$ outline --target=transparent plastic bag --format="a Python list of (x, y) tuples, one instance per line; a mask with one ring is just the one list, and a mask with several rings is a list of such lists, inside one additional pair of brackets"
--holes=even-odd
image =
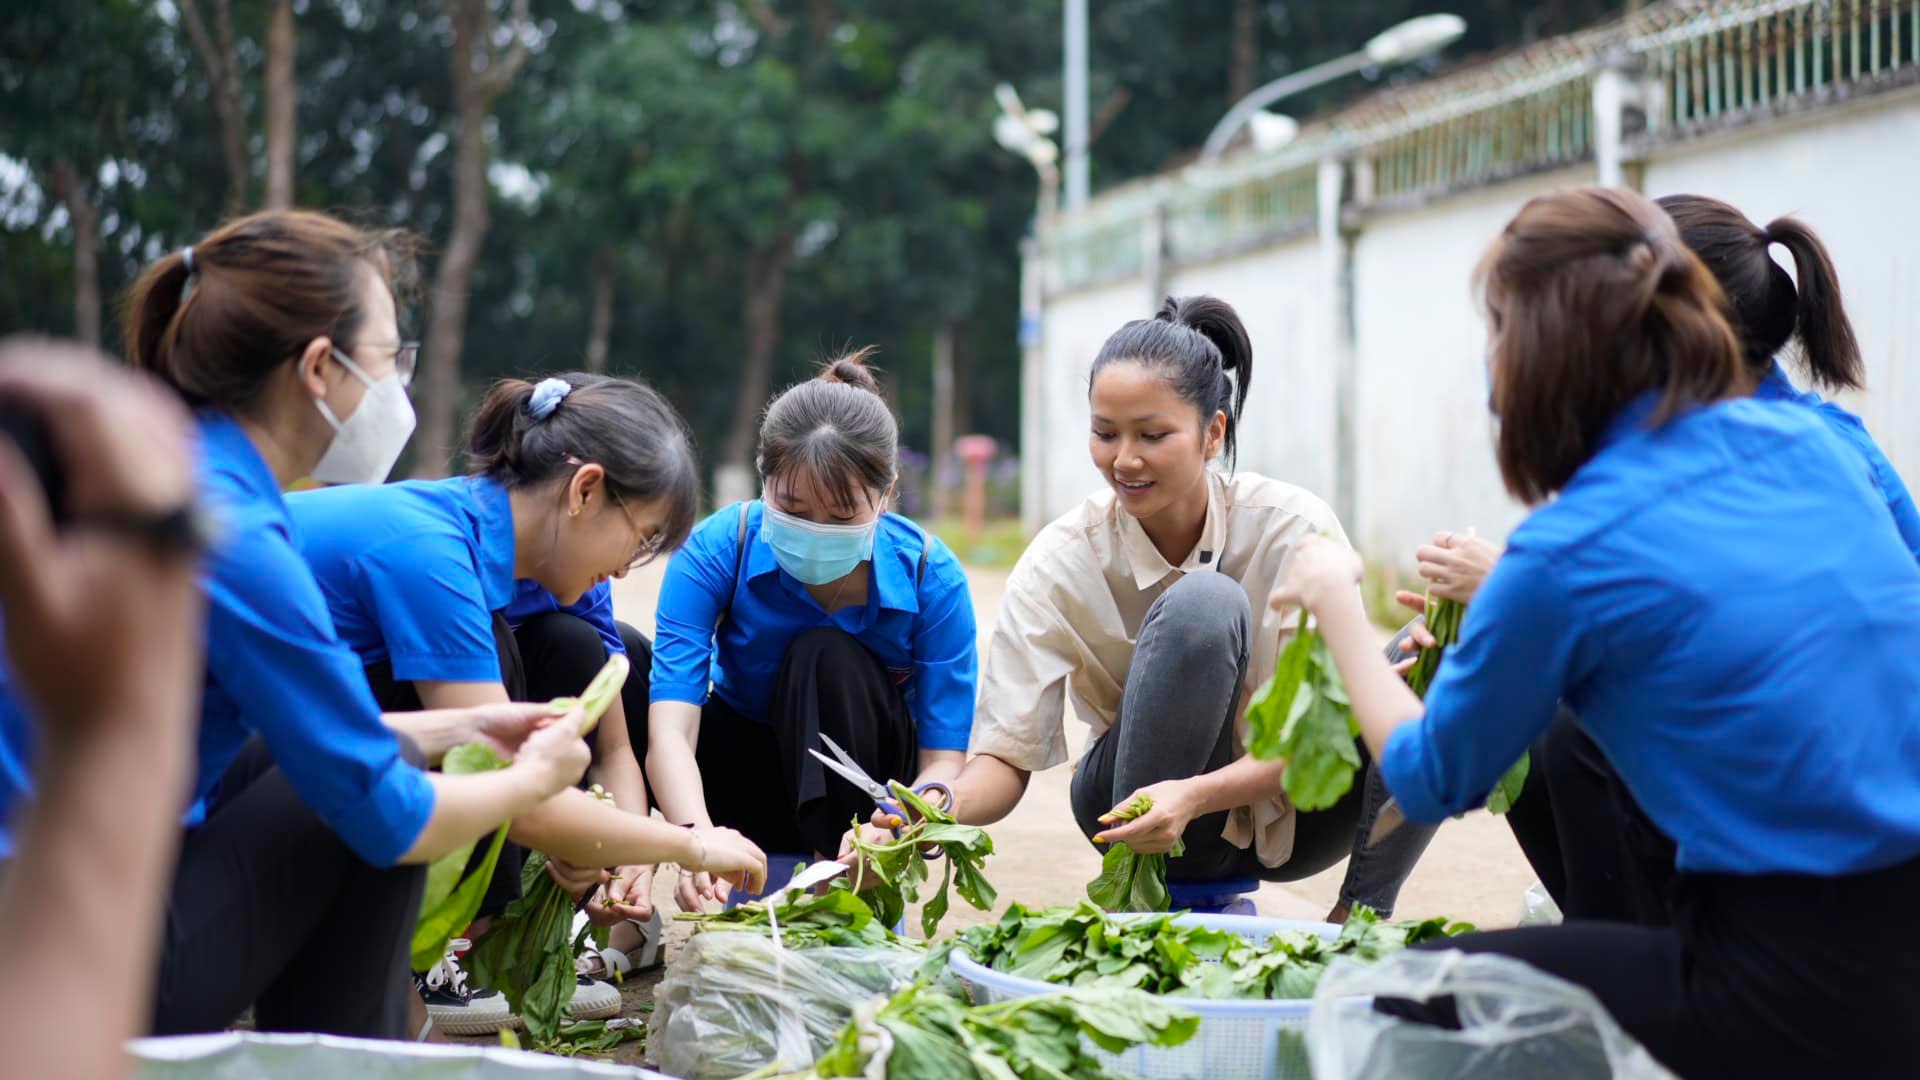
[(765, 936), (753, 932), (709, 931), (696, 934), (675, 955), (656, 991), (656, 1006), (649, 1025), (648, 1061), (672, 1076), (701, 1080), (737, 1077), (779, 1062), (784, 1069), (800, 1070), (812, 1063), (852, 1017), (856, 1006), (874, 997), (890, 995), (911, 982), (926, 954), (910, 947), (784, 949)]
[[(1317, 988), (1307, 1031), (1314, 1080), (1530, 1080), (1544, 1076), (1562, 1080), (1674, 1080), (1673, 1076), (1615, 1023), (1589, 991), (1508, 957), (1452, 951), (1407, 950), (1368, 964), (1342, 958), (1330, 967)], [(1425, 1001), (1444, 995), (1454, 995), (1461, 1023), (1460, 1031), (1401, 1019), (1373, 1010), (1375, 996)]]
[(1542, 883), (1536, 880), (1524, 893), (1521, 912), (1517, 925), (1524, 926), (1547, 925), (1560, 924), (1563, 920), (1562, 913), (1555, 902)]

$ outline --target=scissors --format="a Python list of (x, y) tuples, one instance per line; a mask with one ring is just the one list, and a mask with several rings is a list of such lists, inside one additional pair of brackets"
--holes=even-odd
[[(885, 785), (875, 780), (859, 765), (855, 759), (829, 737), (822, 733), (820, 740), (833, 754), (832, 758), (811, 747), (808, 751), (825, 766), (863, 791), (872, 799), (879, 810), (904, 822), (909, 816), (891, 797), (891, 793)], [(945, 796), (946, 805), (951, 806), (954, 798), (949, 786), (935, 780), (912, 789), (915, 796), (936, 790)], [(934, 846), (927, 858), (931, 859), (939, 857), (938, 847)], [(897, 827), (891, 830), (896, 840), (900, 835), (901, 829)]]

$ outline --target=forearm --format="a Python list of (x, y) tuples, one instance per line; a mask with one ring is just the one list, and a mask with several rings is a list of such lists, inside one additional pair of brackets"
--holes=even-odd
[(1244, 755), (1227, 765), (1213, 771), (1195, 776), (1186, 782), (1194, 802), (1194, 817), (1250, 805), (1261, 800), (1271, 798), (1279, 791), (1286, 764), (1284, 760), (1260, 761), (1249, 755)]
[(408, 735), (428, 760), (429, 764), (438, 764), (448, 751), (470, 738), (471, 726), (461, 709), (430, 709), (410, 712), (384, 713), (382, 719), (391, 730)]
[(435, 791), (434, 812), (413, 844), (399, 861), (408, 864), (428, 862), (498, 828), (504, 822), (530, 811), (540, 803), (543, 795), (538, 782), (522, 767), (510, 766), (506, 769), (462, 775), (426, 774)]
[(595, 733), (596, 763), (593, 769), (594, 780), (611, 793), (620, 809), (646, 816), (650, 811), (642, 767), (634, 753), (622, 704), (617, 698), (603, 716)]
[(626, 866), (671, 862), (692, 868), (699, 862), (700, 852), (691, 830), (609, 806), (580, 790), (569, 788), (514, 819), (509, 835), (514, 841), (578, 866)]
[(649, 743), (645, 770), (662, 814), (672, 824), (708, 826), (712, 824), (704, 799), (704, 789), (695, 751), (699, 735), (700, 707), (691, 703), (662, 701), (653, 703), (649, 713)]
[[(144, 1033), (148, 1020), (162, 914), (169, 896), (192, 751), (188, 724), (154, 724), (151, 703), (142, 703), (136, 716), (101, 721), (100, 730), (111, 734), (82, 746), (44, 749), (37, 776), (38, 798), (24, 806), (17, 847), (0, 896), (0, 956), (6, 956), (8, 975), (0, 983), (0, 1031), (6, 1031), (12, 1066), (21, 1076), (103, 1076), (123, 1073), (122, 1040)], [(47, 1002), (92, 1002), (88, 1037), (77, 1038), (32, 1018), (46, 1018)]]
[(917, 787), (924, 784), (937, 782), (950, 784), (962, 771), (966, 763), (966, 754), (964, 750), (924, 750), (919, 751), (919, 772), (912, 786)]
[(1384, 657), (1356, 592), (1345, 591), (1315, 611), (1320, 634), (1330, 649), (1350, 698), (1354, 716), (1368, 750), (1376, 761), (1382, 758), (1387, 739), (1398, 726), (1423, 715), (1423, 705)]
[(960, 822), (976, 825), (988, 825), (1003, 819), (1017, 806), (1025, 791), (1031, 774), (991, 754), (977, 754), (970, 758), (949, 785), (954, 794), (954, 805), (950, 810)]

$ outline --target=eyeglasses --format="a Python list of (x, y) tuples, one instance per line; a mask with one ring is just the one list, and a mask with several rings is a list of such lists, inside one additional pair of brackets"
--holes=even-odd
[(392, 348), (394, 352), (394, 371), (403, 387), (410, 387), (416, 371), (418, 355), (421, 345), (420, 341), (403, 341), (394, 346), (378, 343), (360, 343), (367, 347), (377, 350)]
[[(640, 537), (626, 565), (628, 571), (644, 566), (658, 556), (664, 546), (665, 534), (664, 529), (656, 529), (652, 535)], [(641, 532), (641, 527), (634, 524), (632, 516), (628, 513), (625, 502), (609, 491), (609, 495), (620, 509), (621, 513), (635, 529), (636, 533)]]

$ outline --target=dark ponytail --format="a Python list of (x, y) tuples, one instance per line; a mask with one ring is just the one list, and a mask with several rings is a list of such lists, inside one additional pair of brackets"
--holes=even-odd
[(1227, 418), (1223, 451), (1230, 470), (1237, 464), (1237, 433), (1250, 383), (1251, 343), (1243, 323), (1231, 305), (1215, 297), (1202, 295), (1180, 298), (1168, 297), (1153, 319), (1130, 321), (1106, 340), (1092, 365), (1093, 376), (1109, 363), (1128, 360), (1163, 372), (1178, 395), (1198, 409), (1203, 427), (1217, 411)]
[(757, 463), (764, 491), (786, 486), (799, 474), (810, 478), (816, 490), (842, 508), (852, 508), (891, 488), (897, 476), (898, 443), (897, 424), (866, 361), (876, 351), (869, 346), (824, 363), (814, 379), (789, 387), (769, 404), (761, 424)]
[(470, 473), (495, 479), (511, 489), (535, 487), (569, 477), (581, 462), (602, 465), (609, 491), (623, 502), (664, 501), (667, 509), (662, 534), (662, 550), (675, 550), (687, 538), (698, 515), (698, 472), (690, 436), (682, 419), (658, 393), (635, 380), (575, 372), (553, 377), (568, 384), (568, 392), (538, 418), (532, 409), (538, 383), (508, 378), (494, 384), (470, 421), (468, 447)]
[[(1797, 337), (1805, 372), (1813, 382), (1829, 391), (1864, 388), (1864, 369), (1858, 343), (1843, 306), (1834, 266), (1823, 244), (1805, 224), (1790, 216), (1777, 219), (1762, 230), (1726, 202), (1697, 195), (1673, 195), (1656, 200), (1677, 225), (1683, 242), (1697, 254), (1723, 287), (1750, 366), (1764, 374), (1781, 348)], [(1770, 244), (1785, 246), (1794, 259), (1796, 275), (1791, 277), (1768, 253)]]

